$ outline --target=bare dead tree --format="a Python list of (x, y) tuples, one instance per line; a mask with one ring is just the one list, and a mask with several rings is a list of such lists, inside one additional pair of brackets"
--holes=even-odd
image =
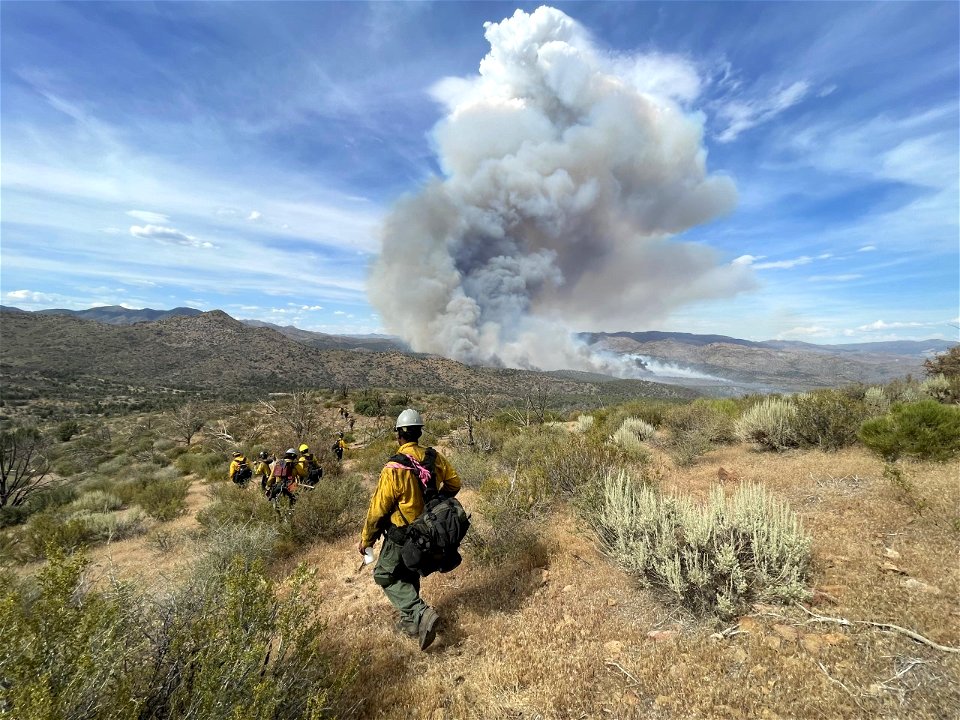
[(179, 439), (183, 439), (188, 447), (191, 445), (193, 437), (202, 430), (206, 423), (206, 419), (202, 416), (199, 405), (191, 401), (184, 404), (174, 411), (173, 416), (173, 425)]
[(455, 396), (455, 403), (458, 413), (464, 415), (469, 445), (475, 445), (474, 429), (486, 419), (496, 407), (493, 395), (470, 389), (462, 389)]
[(0, 433), (0, 507), (8, 506), (15, 507), (24, 503), (30, 495), (48, 485), (52, 480), (48, 477), (49, 464), (45, 456), (46, 441), (38, 430), (32, 427), (23, 427)]
[(538, 380), (525, 391), (521, 399), (523, 403), (523, 408), (512, 408), (509, 412), (510, 416), (519, 426), (526, 427), (535, 424), (544, 424), (548, 397), (546, 384)]
[(298, 392), (292, 394), (288, 405), (281, 408), (275, 402), (260, 401), (259, 407), (262, 414), (278, 419), (292, 431), (297, 441), (301, 442), (314, 432), (317, 424), (317, 416), (314, 404), (307, 392)]

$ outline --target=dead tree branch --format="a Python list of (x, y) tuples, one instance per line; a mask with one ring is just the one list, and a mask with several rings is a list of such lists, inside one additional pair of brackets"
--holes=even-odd
[(894, 624), (860, 620), (856, 620), (818, 615), (799, 603), (795, 603), (812, 618), (806, 622), (833, 623), (848, 627), (855, 625), (865, 625), (902, 634), (916, 641), (943, 652), (956, 653), (960, 654), (960, 648), (947, 646), (937, 643), (916, 632)]

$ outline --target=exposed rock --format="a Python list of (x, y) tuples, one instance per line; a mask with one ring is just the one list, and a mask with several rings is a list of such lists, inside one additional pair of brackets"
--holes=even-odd
[(900, 584), (910, 590), (922, 592), (934, 595), (939, 595), (941, 591), (939, 587), (935, 586), (913, 578), (907, 578), (909, 579), (902, 580)]
[(657, 642), (670, 639), (674, 637), (678, 634), (676, 630), (652, 630), (647, 633), (647, 638)]
[(884, 562), (880, 565), (881, 571), (896, 574), (907, 575), (908, 573), (898, 566), (890, 562)]
[(795, 641), (799, 638), (800, 634), (798, 630), (792, 626), (781, 624), (775, 624), (773, 627), (773, 631), (780, 637), (787, 641)]
[(891, 548), (884, 548), (883, 556), (891, 560), (899, 560), (901, 557), (900, 553), (895, 550)]

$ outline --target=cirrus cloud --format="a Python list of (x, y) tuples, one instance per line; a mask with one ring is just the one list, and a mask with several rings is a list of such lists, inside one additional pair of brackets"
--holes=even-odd
[(148, 225), (144, 226), (130, 226), (130, 234), (138, 238), (155, 240), (159, 242), (167, 244), (172, 243), (180, 245), (201, 248), (214, 248), (213, 244), (209, 242), (199, 240), (195, 237), (176, 229), (157, 225)]

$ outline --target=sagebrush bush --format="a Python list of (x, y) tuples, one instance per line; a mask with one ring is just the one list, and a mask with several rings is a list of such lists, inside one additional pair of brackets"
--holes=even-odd
[(576, 428), (579, 433), (586, 433), (595, 425), (595, 418), (591, 415), (578, 415), (576, 422), (577, 423)]
[(648, 485), (638, 485), (623, 471), (609, 471), (603, 479), (603, 502), (593, 521), (600, 541), (610, 554), (643, 582), (661, 589), (690, 608), (729, 618), (745, 610), (753, 601), (789, 602), (805, 598), (809, 568), (811, 539), (804, 534), (794, 513), (756, 486), (744, 485), (728, 498), (719, 487), (705, 506), (697, 506), (685, 497), (663, 496)]
[[(644, 459), (650, 455), (648, 449), (644, 446), (642, 437), (636, 432), (627, 427), (621, 426), (610, 437), (611, 442), (633, 457)], [(652, 428), (652, 426), (647, 425), (647, 427)]]
[(69, 521), (77, 521), (83, 524), (85, 537), (90, 542), (105, 542), (122, 540), (142, 534), (149, 528), (147, 514), (140, 508), (135, 506), (125, 510), (114, 512), (87, 512), (70, 517)]
[(796, 396), (793, 401), (796, 409), (792, 424), (797, 440), (802, 445), (812, 446), (827, 451), (837, 450), (855, 444), (861, 423), (870, 415), (866, 404), (854, 395), (839, 389), (823, 389)]
[(775, 397), (766, 397), (753, 407), (747, 410), (735, 424), (736, 435), (742, 440), (753, 442), (767, 449), (779, 451), (797, 446), (798, 441), (793, 425), (796, 414), (796, 408), (790, 401)]
[(64, 508), (65, 512), (73, 514), (81, 512), (106, 512), (120, 509), (124, 504), (123, 500), (117, 495), (103, 490), (94, 490), (83, 494)]
[(920, 392), (925, 395), (941, 403), (950, 401), (952, 394), (950, 380), (942, 374), (938, 374), (929, 377), (920, 383)]
[(864, 405), (869, 416), (874, 417), (884, 415), (889, 411), (890, 405), (890, 400), (883, 387), (870, 387), (865, 391), (863, 399)]
[(928, 399), (915, 403), (895, 404), (886, 416), (868, 420), (860, 427), (859, 438), (863, 444), (886, 460), (892, 461), (905, 456), (923, 460), (947, 461), (960, 452), (960, 407), (943, 405), (933, 400)]

